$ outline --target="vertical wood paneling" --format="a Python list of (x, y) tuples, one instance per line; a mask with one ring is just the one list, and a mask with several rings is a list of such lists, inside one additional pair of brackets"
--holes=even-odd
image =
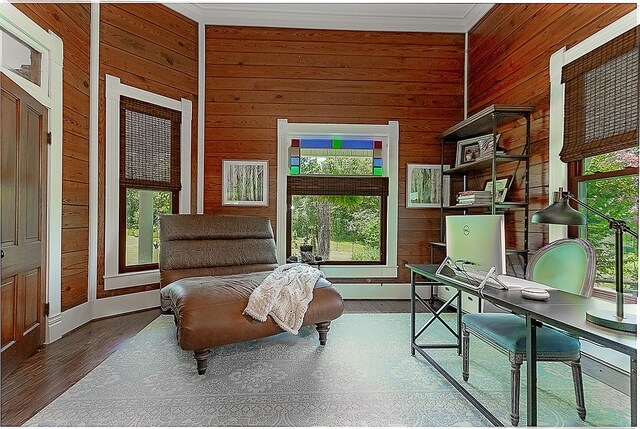
[[(67, 260), (74, 257), (74, 252), (88, 253), (88, 224), (79, 213), (88, 213), (88, 180), (89, 70), (90, 10), (89, 5), (71, 4), (34, 4), (16, 3), (15, 6), (46, 30), (51, 30), (63, 39), (64, 47), (63, 90), (63, 165), (62, 178), (63, 182), (62, 239), (62, 259)], [(63, 311), (87, 301), (87, 266), (85, 264), (72, 266), (63, 265), (61, 302)]]
[[(100, 76), (99, 99), (99, 164), (98, 265), (98, 298), (137, 292), (157, 288), (159, 285), (152, 285), (108, 291), (104, 291), (104, 208), (105, 130), (104, 126), (105, 112), (105, 74), (109, 74), (120, 78), (122, 83), (146, 90), (175, 99), (186, 98), (193, 102), (192, 123), (192, 143), (197, 140), (197, 127), (198, 27), (196, 23), (164, 6), (156, 4), (102, 4), (100, 10)], [(70, 270), (82, 265), (84, 254), (79, 253), (68, 259)], [(197, 160), (197, 151), (192, 150), (192, 189), (196, 188), (195, 175)], [(195, 207), (195, 197), (191, 207)]]
[[(428, 242), (439, 240), (439, 209), (405, 210), (405, 172), (407, 163), (440, 163), (438, 134), (463, 118), (463, 86), (464, 34), (368, 32), (209, 26), (206, 31), (205, 212), (268, 216), (276, 226), (276, 124), (278, 118), (286, 118), (291, 122), (386, 124), (390, 119), (400, 122), (399, 197), (399, 281), (409, 282), (409, 274), (403, 264), (410, 262), (428, 261)], [(269, 161), (270, 191), (268, 208), (222, 207), (222, 159), (257, 159)]]
[[(532, 153), (530, 178), (531, 202), (531, 214), (547, 205), (548, 197), (548, 156), (549, 114), (549, 60), (551, 55), (563, 46), (570, 48), (636, 8), (635, 4), (500, 4), (493, 7), (488, 13), (469, 33), (469, 115), (474, 113), (491, 104), (515, 104), (532, 105), (536, 108), (532, 116)], [(501, 145), (518, 153), (524, 144), (524, 122), (520, 121), (502, 130)], [(509, 246), (521, 246), (522, 216), (509, 214), (507, 218)], [(530, 224), (530, 249), (537, 249), (547, 242), (547, 226)], [(522, 170), (508, 194), (523, 197)], [(512, 170), (502, 168), (498, 174), (512, 174)]]

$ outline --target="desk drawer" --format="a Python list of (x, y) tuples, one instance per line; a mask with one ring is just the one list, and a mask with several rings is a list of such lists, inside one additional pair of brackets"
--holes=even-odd
[[(445, 302), (455, 295), (456, 289), (450, 286), (441, 285), (439, 286), (438, 287), (438, 297), (444, 302)], [(452, 302), (452, 306), (455, 308), (457, 303), (457, 299)]]
[(464, 312), (469, 313), (479, 313), (479, 307), (480, 297), (470, 295), (463, 292), (462, 297), (462, 308)]
[[(479, 310), (479, 306), (480, 298), (463, 292), (462, 295), (462, 310), (467, 313), (477, 313)], [(438, 288), (438, 297), (444, 302), (451, 298), (456, 292), (456, 288), (449, 286), (440, 285)], [(451, 305), (452, 307), (457, 308), (457, 300), (454, 300)]]

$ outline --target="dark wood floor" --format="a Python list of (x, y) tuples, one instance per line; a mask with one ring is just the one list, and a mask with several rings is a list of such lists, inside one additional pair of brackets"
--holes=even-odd
[[(1, 379), (1, 426), (17, 426), (21, 425), (91, 371), (132, 337), (160, 315), (159, 308), (95, 321), (89, 323), (73, 331), (54, 343), (44, 346), (34, 355), (21, 364), (13, 371)], [(410, 312), (410, 300), (347, 300), (345, 304), (345, 313), (395, 313)]]
[(1, 379), (1, 426), (20, 426), (87, 374), (120, 347), (124, 343), (161, 314), (159, 308), (100, 320), (93, 321), (71, 332), (52, 344), (44, 346), (10, 373)]

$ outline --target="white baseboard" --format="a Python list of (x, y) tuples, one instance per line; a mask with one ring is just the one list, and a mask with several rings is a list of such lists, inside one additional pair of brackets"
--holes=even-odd
[[(406, 283), (348, 283), (333, 284), (333, 286), (341, 295), (345, 299), (410, 299), (410, 284)], [(417, 286), (417, 290), (422, 298), (430, 298), (430, 286)]]
[(48, 319), (48, 329), (46, 343), (50, 343), (59, 339), (65, 334), (95, 319), (136, 311), (152, 308), (159, 307), (160, 301), (158, 289), (143, 292), (98, 299), (81, 304)]

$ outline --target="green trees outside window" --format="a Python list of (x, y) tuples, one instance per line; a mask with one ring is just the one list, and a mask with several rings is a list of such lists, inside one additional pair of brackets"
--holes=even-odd
[[(375, 196), (347, 195), (293, 195), (292, 199), (291, 216), (291, 245), (290, 254), (297, 255), (301, 244), (309, 244), (313, 246), (313, 252), (330, 261), (380, 261), (381, 225), (387, 219), (381, 219), (381, 197)], [(314, 174), (344, 176), (372, 175), (372, 161), (370, 157), (309, 157), (301, 156), (301, 174)]]
[[(624, 220), (633, 230), (638, 231), (638, 216), (639, 212), (638, 203), (638, 174), (628, 174), (632, 169), (638, 167), (638, 147), (628, 149), (587, 158), (581, 162), (583, 174), (578, 183), (578, 197), (589, 205), (616, 219)], [(614, 266), (615, 260), (614, 235), (606, 221), (588, 211), (583, 211), (587, 216), (587, 225), (580, 228), (580, 236), (589, 240), (596, 247), (597, 269), (596, 287), (610, 289), (614, 289)], [(637, 296), (638, 284), (638, 241), (625, 233), (624, 238), (624, 285), (625, 291)], [(613, 174), (613, 177), (600, 177), (603, 173)], [(589, 175), (594, 175), (595, 179), (589, 179)]]

